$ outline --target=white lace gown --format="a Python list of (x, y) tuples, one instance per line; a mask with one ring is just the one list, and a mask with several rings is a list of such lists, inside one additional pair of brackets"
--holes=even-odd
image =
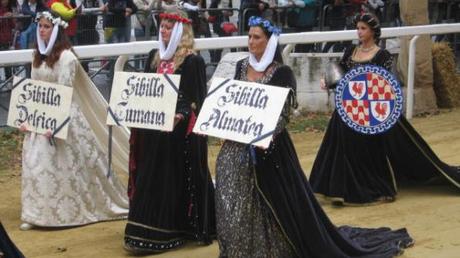
[[(77, 94), (74, 94), (70, 113), (71, 119), (69, 125), (67, 140), (56, 139), (56, 144), (51, 146), (48, 140), (45, 136), (34, 133), (27, 133), (23, 143), (22, 170), (22, 221), (39, 226), (53, 227), (81, 225), (100, 221), (126, 218), (128, 211), (128, 200), (125, 188), (113, 173), (108, 179), (106, 175), (108, 165), (106, 153), (98, 146), (94, 133), (75, 100)], [(61, 55), (60, 59), (52, 69), (44, 63), (38, 68), (32, 69), (32, 79), (78, 87), (78, 82), (74, 82), (78, 61), (74, 54), (66, 49)]]

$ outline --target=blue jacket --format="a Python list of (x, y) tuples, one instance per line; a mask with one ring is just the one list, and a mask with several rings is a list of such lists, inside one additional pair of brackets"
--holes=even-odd
[(316, 25), (317, 25), (317, 15), (319, 6), (320, 6), (317, 0), (303, 0), (305, 7), (301, 8), (296, 8), (296, 12), (300, 15), (298, 17), (297, 26), (295, 27), (312, 27)]
[(44, 5), (43, 4), (41, 0), (37, 0), (36, 3), (36, 10), (35, 12), (31, 10), (29, 3), (29, 0), (24, 0), (23, 5), (22, 3), (21, 10), (22, 14), (27, 15), (29, 15), (33, 18), (25, 20), (24, 21), (24, 29), (28, 27), (33, 20), (35, 19), (36, 13), (41, 12), (48, 10), (48, 8)]

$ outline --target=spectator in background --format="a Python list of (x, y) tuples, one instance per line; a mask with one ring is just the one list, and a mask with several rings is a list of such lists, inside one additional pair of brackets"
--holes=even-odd
[[(13, 19), (13, 11), (14, 5), (16, 1), (10, 0), (0, 0), (0, 17), (9, 17), (7, 18), (0, 18), (0, 50), (8, 50), (12, 47), (13, 39), (13, 31), (15, 28), (15, 23)], [(11, 67), (5, 67), (4, 70), (5, 76), (5, 80), (12, 76), (12, 71)]]
[[(135, 37), (136, 41), (148, 40), (151, 34), (156, 35), (156, 28), (153, 32), (154, 25), (153, 27), (153, 18), (152, 20), (153, 15), (151, 12), (157, 4), (157, 0), (134, 0), (134, 3), (138, 9), (138, 11), (135, 16), (132, 16), (132, 24), (134, 29)], [(142, 56), (137, 55), (139, 56), (135, 56), (135, 60), (134, 64), (136, 68), (140, 70), (143, 60), (138, 59)], [(149, 33), (147, 36), (147, 31)]]
[(36, 42), (35, 41), (37, 24), (35, 20), (36, 13), (41, 12), (47, 10), (47, 7), (43, 4), (42, 0), (24, 0), (23, 5), (22, 3), (21, 10), (23, 15), (32, 16), (23, 22), (25, 23), (23, 24), (24, 30), (21, 32), (20, 37), (19, 45), (21, 49), (25, 49), (29, 48), (30, 43)]
[[(293, 27), (296, 32), (303, 32), (312, 31), (314, 26), (316, 26), (318, 21), (318, 17), (317, 17), (319, 5), (317, 0), (279, 0), (278, 3), (279, 6), (288, 7), (294, 7), (287, 11), (288, 18), (287, 19), (289, 27)], [(314, 49), (314, 44), (297, 44), (295, 48), (295, 52), (309, 52)]]
[[(240, 8), (240, 12), (241, 18), (242, 16), (244, 20), (242, 24), (243, 24), (244, 31), (248, 31), (249, 27), (248, 25), (249, 17), (254, 16), (263, 16), (264, 11), (270, 7), (267, 3), (260, 0), (241, 0)], [(250, 9), (246, 11), (245, 12), (246, 9)]]
[[(81, 13), (77, 17), (77, 31), (76, 35), (78, 44), (81, 45), (91, 45), (98, 44), (100, 41), (99, 33), (96, 29), (98, 17), (96, 13), (89, 12), (84, 9), (89, 8), (97, 8), (103, 5), (102, 1), (94, 0), (77, 0), (77, 6), (81, 6)], [(81, 59), (80, 58), (80, 62), (85, 71), (88, 72), (89, 70), (89, 63), (92, 61)]]
[(367, 2), (369, 0), (343, 0), (343, 1), (345, 5), (344, 13), (346, 18), (346, 28), (349, 29), (355, 29), (353, 20), (356, 14), (363, 13), (364, 11), (364, 7), (363, 7)]
[(206, 13), (198, 10), (202, 9), (206, 9), (206, 0), (183, 0), (178, 2), (179, 7), (185, 10), (188, 16), (192, 21), (192, 26), (195, 38), (199, 38), (202, 36), (207, 37), (211, 37), (211, 35), (208, 21), (207, 20)]
[(155, 35), (157, 33), (153, 31), (150, 29), (154, 27), (150, 26), (152, 25), (151, 15), (151, 11), (153, 10), (156, 5), (158, 0), (134, 0), (134, 3), (138, 9), (138, 11), (136, 15), (133, 23), (134, 27), (136, 40), (145, 40), (145, 38), (151, 35), (146, 35), (146, 29), (149, 25), (150, 33)]
[[(200, 11), (200, 9), (206, 9), (207, 3), (206, 5), (206, 0), (182, 0), (178, 2), (179, 9), (186, 11), (187, 15), (192, 21), (192, 27), (195, 38), (200, 38), (202, 35), (206, 38), (211, 38), (211, 33), (210, 28), (208, 20), (208, 16), (206, 12)], [(208, 50), (211, 57), (216, 55), (216, 50)]]
[(65, 30), (66, 34), (73, 45), (77, 45), (77, 39), (76, 35), (77, 33), (77, 21), (76, 17), (77, 13), (81, 10), (81, 5), (77, 8), (75, 0), (48, 0), (48, 6), (51, 10), (55, 12), (62, 18), (70, 24)]
[(106, 43), (114, 43), (127, 42), (131, 39), (127, 37), (126, 32), (127, 18), (136, 13), (138, 9), (132, 0), (104, 0), (103, 11), (107, 12), (103, 20), (104, 34)]
[(176, 11), (178, 8), (178, 4), (176, 0), (158, 0), (161, 1), (160, 6), (163, 11), (170, 12)]
[(98, 44), (100, 39), (98, 31), (96, 29), (98, 16), (95, 13), (84, 10), (87, 8), (96, 8), (101, 7), (102, 4), (97, 0), (77, 0), (77, 6), (81, 6), (81, 13), (77, 17), (77, 40), (80, 45), (89, 45)]
[(368, 0), (364, 3), (363, 4), (363, 11), (367, 12), (372, 13), (379, 19), (381, 23), (384, 22), (383, 18), (383, 10), (385, 6), (385, 2), (382, 0)]
[[(129, 17), (133, 14), (137, 13), (137, 8), (132, 0), (103, 0), (104, 4), (101, 9), (106, 13), (103, 19), (104, 34), (105, 42), (108, 43), (116, 43), (129, 42), (130, 40), (126, 33), (127, 29), (127, 21)], [(110, 72), (107, 74), (111, 81), (113, 79), (115, 61), (111, 59), (109, 66), (108, 65)]]
[[(362, 6), (367, 0), (329, 0), (325, 3), (330, 5), (330, 8), (327, 9), (325, 16), (325, 23), (331, 31), (336, 30), (353, 29), (353, 18), (356, 14), (361, 12)], [(345, 49), (351, 46), (352, 42), (350, 41), (343, 42), (327, 42), (321, 51), (327, 54), (333, 45), (333, 52), (341, 52)]]
[(274, 22), (278, 22), (278, 20), (277, 11), (273, 8), (275, 8), (279, 5), (277, 0), (262, 0), (263, 4), (264, 3), (269, 7), (266, 7), (262, 13), (262, 17), (266, 19), (270, 20)]
[[(217, 34), (220, 37), (231, 36), (233, 32), (237, 32), (237, 29), (235, 25), (229, 21), (229, 17), (233, 16), (233, 10), (223, 10), (221, 11), (209, 11), (209, 16), (208, 21), (212, 24), (213, 28), (213, 32)], [(222, 9), (227, 8), (232, 9), (232, 0), (213, 0), (211, 3), (210, 8), (217, 8)], [(220, 61), (222, 53), (222, 49), (218, 49), (211, 52), (211, 62), (216, 63)]]
[[(390, 23), (389, 24), (390, 27), (401, 26), (402, 21), (401, 23), (399, 4), (399, 0), (387, 0), (385, 10), (386, 8), (385, 15), (385, 20)], [(460, 12), (456, 12), (459, 13), (460, 13)]]
[[(329, 9), (326, 9), (324, 22), (330, 31), (343, 30), (346, 28), (346, 19), (345, 15), (344, 10), (345, 9), (343, 0), (328, 0), (325, 4), (329, 5)], [(345, 48), (345, 44), (342, 42), (326, 42), (326, 43), (322, 50), (323, 53), (327, 53), (333, 46), (333, 52), (342, 52)]]

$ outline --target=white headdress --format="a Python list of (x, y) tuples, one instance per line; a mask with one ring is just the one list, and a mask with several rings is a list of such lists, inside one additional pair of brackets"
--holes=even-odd
[(36, 33), (38, 48), (40, 54), (45, 55), (49, 55), (51, 52), (53, 48), (58, 34), (59, 28), (59, 26), (63, 27), (64, 29), (68, 27), (68, 23), (60, 18), (61, 17), (55, 17), (48, 11), (43, 11), (45, 12), (41, 12), (37, 13), (35, 21), (38, 22), (41, 18), (45, 18), (51, 22), (54, 25), (53, 30), (48, 43), (46, 44), (42, 38), (40, 37), (39, 28), (37, 28)]
[(167, 47), (165, 47), (165, 43), (163, 41), (162, 36), (160, 31), (159, 35), (159, 55), (161, 60), (168, 60), (172, 58), (181, 40), (183, 31), (183, 26), (181, 22), (175, 22), (173, 29), (171, 33), (170, 39)]
[(255, 70), (258, 72), (264, 72), (268, 66), (272, 63), (277, 49), (278, 43), (278, 36), (274, 34), (272, 34), (268, 42), (263, 55), (262, 56), (258, 62), (256, 58), (251, 52), (249, 55), (249, 62), (251, 66)]
[(253, 16), (249, 18), (248, 25), (252, 27), (253, 26), (260, 26), (266, 28), (264, 29), (272, 34), (269, 40), (265, 49), (264, 53), (260, 59), (261, 60), (257, 60), (255, 56), (251, 52), (249, 55), (249, 62), (252, 68), (258, 72), (262, 72), (266, 70), (266, 69), (273, 61), (277, 48), (279, 35), (281, 31), (278, 27), (274, 26), (270, 21), (257, 16)]
[(160, 13), (160, 19), (174, 20), (175, 22), (174, 26), (172, 30), (169, 42), (167, 48), (165, 45), (162, 38), (161, 31), (159, 33), (159, 53), (160, 59), (164, 60), (168, 60), (172, 58), (181, 40), (183, 32), (183, 23), (187, 24), (191, 24), (191, 20), (180, 15), (173, 13)]

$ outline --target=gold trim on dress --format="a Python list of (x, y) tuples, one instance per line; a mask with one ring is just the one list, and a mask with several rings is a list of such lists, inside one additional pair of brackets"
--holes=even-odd
[(435, 168), (457, 187), (460, 188), (460, 184), (450, 177), (431, 159), (419, 145), (417, 142), (404, 125), (405, 124), (401, 123), (398, 119), (398, 122), (407, 134), (412, 141), (420, 151), (432, 164)]
[(152, 230), (159, 231), (165, 233), (177, 233), (190, 234), (186, 231), (182, 231), (174, 230), (163, 229), (151, 226), (149, 226), (139, 223), (131, 221), (128, 220), (127, 224), (129, 224), (140, 227)]
[(253, 165), (251, 169), (253, 172), (254, 179), (255, 181), (255, 185), (257, 190), (261, 195), (266, 204), (272, 213), (277, 223), (281, 230), (281, 231), (285, 238), (291, 246), (291, 247), (293, 251), (298, 257), (302, 257), (297, 251), (297, 249), (292, 242), (285, 231), (278, 218), (274, 209), (259, 187), (257, 178), (257, 174)]
[(393, 168), (389, 159), (387, 155), (386, 158), (386, 160), (388, 165), (388, 169), (389, 168), (393, 183), (395, 192), (399, 191), (398, 190), (397, 187), (397, 183), (395, 177)]
[(155, 240), (143, 238), (142, 237), (138, 237), (126, 234), (125, 233), (125, 237), (128, 237), (132, 239), (148, 242), (154, 243), (167, 244), (172, 243), (170, 242), (181, 241), (185, 241), (185, 239), (183, 238), (177, 238), (166, 241)]
[(384, 196), (380, 197), (373, 201), (364, 203), (353, 203), (347, 202), (341, 197), (334, 197), (328, 196), (324, 194), (315, 192), (314, 194), (317, 198), (318, 199), (323, 199), (330, 202), (338, 202), (345, 206), (357, 207), (372, 206), (390, 202), (393, 202), (396, 198), (392, 196)]

